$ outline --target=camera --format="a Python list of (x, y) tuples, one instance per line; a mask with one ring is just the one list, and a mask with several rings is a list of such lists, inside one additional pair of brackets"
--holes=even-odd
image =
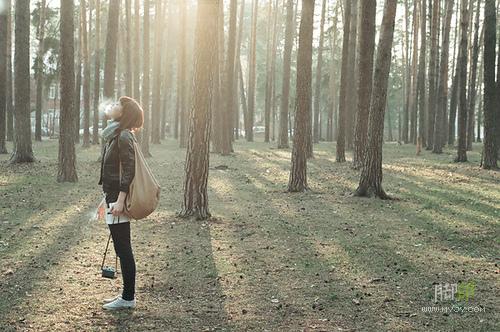
[(106, 266), (102, 268), (102, 277), (113, 279), (116, 278), (116, 273), (115, 268)]

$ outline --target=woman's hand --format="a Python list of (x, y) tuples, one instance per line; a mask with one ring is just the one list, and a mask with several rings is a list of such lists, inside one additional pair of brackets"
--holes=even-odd
[(127, 193), (125, 192), (120, 192), (117, 200), (111, 209), (111, 211), (114, 216), (118, 216), (124, 213), (124, 204)]

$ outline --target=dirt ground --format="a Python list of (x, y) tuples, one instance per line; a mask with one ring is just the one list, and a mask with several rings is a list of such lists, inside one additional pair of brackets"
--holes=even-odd
[[(91, 221), (91, 216), (102, 195), (99, 180), (99, 146), (83, 149), (77, 146), (79, 183), (57, 183), (57, 140), (34, 144), (37, 163), (11, 166), (7, 154), (0, 157), (0, 331), (387, 331), (499, 331), (499, 259), (500, 173), (478, 169), (480, 145), (469, 155), (471, 163), (453, 164), (454, 151), (448, 150), (440, 156), (425, 151), (417, 158), (413, 146), (384, 145), (384, 187), (397, 200), (389, 201), (352, 197), (358, 178), (358, 171), (350, 169), (350, 163), (336, 164), (334, 146), (330, 143), (315, 144), (315, 158), (308, 162), (308, 181), (312, 191), (305, 193), (286, 193), (290, 161), (290, 150), (278, 150), (264, 143), (235, 143), (235, 154), (226, 157), (210, 154), (209, 203), (213, 218), (208, 221), (182, 220), (175, 216), (181, 207), (185, 152), (172, 139), (151, 147), (153, 156), (149, 161), (162, 186), (160, 207), (150, 218), (132, 222), (132, 241), (137, 267), (136, 293), (137, 308), (131, 311), (105, 312), (101, 307), (103, 298), (116, 294), (121, 286), (121, 273), (114, 281), (100, 277), (100, 265), (109, 231), (104, 222)], [(434, 304), (435, 290), (443, 284), (475, 284), (468, 301), (444, 300)], [(424, 312), (428, 307), (451, 308), (450, 312)], [(109, 263), (115, 263), (113, 251)]]

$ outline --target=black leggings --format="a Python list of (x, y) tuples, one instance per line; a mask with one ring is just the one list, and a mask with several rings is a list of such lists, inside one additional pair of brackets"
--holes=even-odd
[[(124, 223), (112, 224), (108, 224), (111, 234), (116, 254), (120, 259), (120, 265), (122, 270), (123, 280), (123, 287), (122, 298), (129, 301), (134, 299), (136, 267), (131, 244), (130, 227), (130, 222), (122, 222)], [(115, 202), (118, 197), (118, 192), (106, 193), (106, 202), (109, 209), (109, 202)]]

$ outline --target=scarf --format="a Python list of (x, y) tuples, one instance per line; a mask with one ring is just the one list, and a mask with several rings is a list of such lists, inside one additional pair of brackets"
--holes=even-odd
[(108, 141), (114, 133), (117, 128), (119, 128), (119, 121), (111, 120), (107, 120), (107, 126), (102, 131), (101, 136), (107, 144)]

